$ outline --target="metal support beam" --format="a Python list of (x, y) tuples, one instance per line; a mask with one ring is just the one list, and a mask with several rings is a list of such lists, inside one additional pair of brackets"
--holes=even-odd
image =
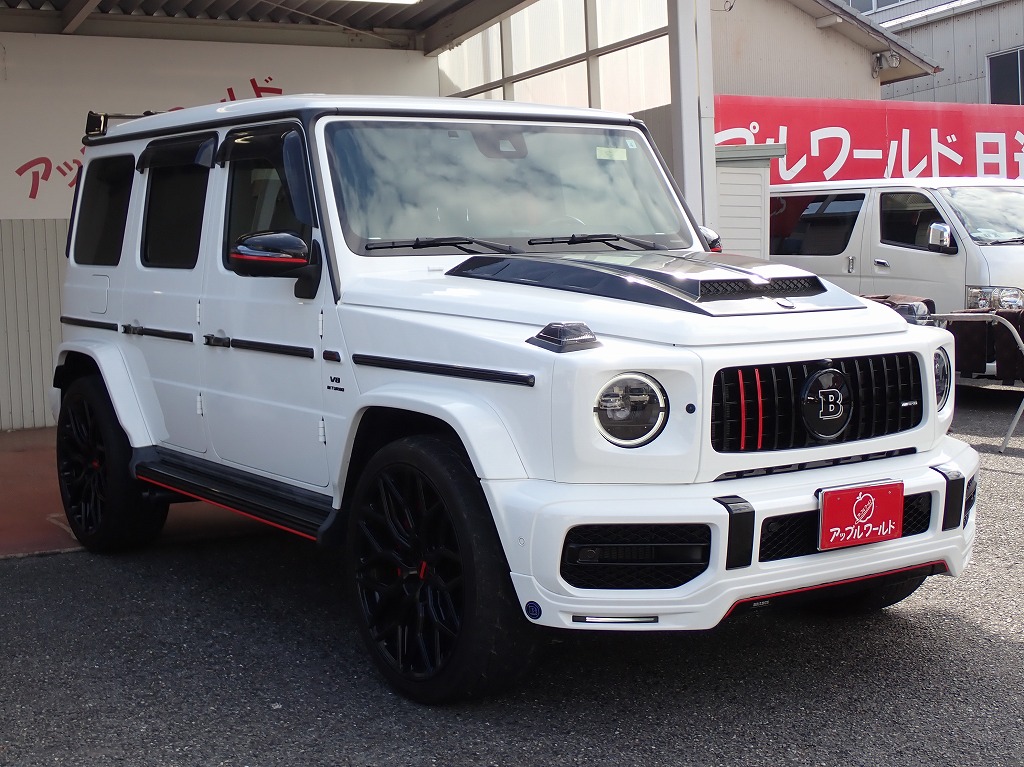
[(672, 130), (673, 146), (673, 173), (692, 211), (701, 223), (714, 227), (718, 219), (717, 178), (714, 157), (714, 92), (712, 70), (710, 4), (705, 0), (665, 0), (668, 4)]
[(71, 34), (75, 32), (82, 23), (99, 4), (100, 0), (70, 0), (61, 12), (62, 34)]

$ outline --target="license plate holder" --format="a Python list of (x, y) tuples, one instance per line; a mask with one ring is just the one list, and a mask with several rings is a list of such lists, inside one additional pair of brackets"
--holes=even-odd
[(844, 548), (900, 538), (902, 533), (904, 486), (900, 481), (884, 482), (872, 484), (823, 490), (820, 495), (819, 551)]

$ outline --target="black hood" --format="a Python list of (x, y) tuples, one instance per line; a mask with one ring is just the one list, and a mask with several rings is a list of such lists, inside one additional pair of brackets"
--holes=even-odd
[(732, 255), (715, 254), (713, 261), (707, 254), (676, 254), (666, 251), (630, 252), (604, 255), (544, 255), (474, 256), (449, 271), (449, 275), (555, 289), (629, 301), (706, 315), (723, 316), (784, 313), (864, 308), (853, 296), (821, 280), (811, 273), (789, 266)]

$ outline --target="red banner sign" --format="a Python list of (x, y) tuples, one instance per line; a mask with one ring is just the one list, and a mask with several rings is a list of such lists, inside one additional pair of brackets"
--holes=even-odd
[(1024, 106), (883, 101), (777, 98), (722, 95), (715, 98), (715, 145), (785, 143), (786, 157), (771, 160), (771, 183), (869, 178), (936, 176), (987, 176), (1013, 178), (1024, 178)]

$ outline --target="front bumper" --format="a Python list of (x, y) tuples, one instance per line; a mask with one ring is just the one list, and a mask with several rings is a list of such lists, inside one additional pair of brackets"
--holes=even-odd
[[(751, 606), (781, 595), (888, 574), (910, 573), (923, 566), (954, 576), (961, 574), (971, 558), (975, 529), (974, 494), (964, 502), (964, 490), (977, 476), (979, 459), (972, 447), (947, 436), (934, 451), (850, 465), (692, 485), (576, 485), (538, 481), (484, 482), (521, 606), (533, 622), (552, 627), (616, 630), (691, 630), (712, 628), (739, 606)], [(695, 524), (710, 529), (706, 570), (675, 588), (578, 588), (563, 578), (562, 567), (566, 534), (580, 525), (636, 525)], [(921, 531), (898, 539), (828, 551), (812, 551), (765, 561), (761, 547), (762, 526), (786, 515), (817, 512), (819, 489), (874, 484), (884, 480), (902, 481), (905, 497), (920, 496), (925, 508)], [(741, 524), (722, 498), (740, 498), (750, 511)], [(748, 554), (742, 551), (746, 535)]]

